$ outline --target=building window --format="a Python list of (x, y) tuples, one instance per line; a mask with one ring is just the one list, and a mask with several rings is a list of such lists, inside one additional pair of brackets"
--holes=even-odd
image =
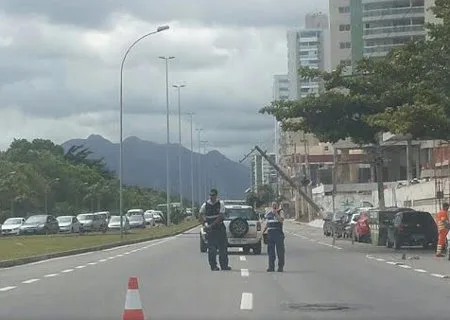
[(347, 49), (351, 48), (351, 42), (341, 42), (340, 45), (340, 49)]
[(339, 25), (339, 31), (350, 31), (351, 27), (351, 25), (349, 24), (345, 24), (343, 25)]
[(339, 7), (339, 13), (343, 14), (344, 13), (349, 13), (350, 11), (350, 6), (347, 6), (343, 7)]
[(324, 151), (329, 151), (329, 147), (328, 146), (324, 146)]

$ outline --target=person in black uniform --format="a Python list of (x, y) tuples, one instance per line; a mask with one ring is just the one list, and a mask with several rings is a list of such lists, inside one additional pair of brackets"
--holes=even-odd
[(267, 223), (264, 232), (267, 230), (268, 244), (268, 249), (269, 264), (267, 272), (275, 272), (275, 265), (276, 255), (278, 258), (278, 272), (283, 272), (284, 268), (285, 260), (285, 251), (284, 238), (285, 238), (283, 230), (284, 214), (283, 210), (278, 208), (278, 205), (275, 201), (272, 205), (272, 209), (266, 215)]
[[(231, 270), (231, 268), (228, 264), (228, 254), (226, 228), (223, 222), (225, 211), (225, 206), (223, 202), (217, 199), (218, 191), (215, 189), (211, 189), (210, 194), (210, 199), (205, 202), (201, 207), (199, 213), (207, 233), (208, 245), (208, 259), (212, 271), (225, 270)], [(219, 253), (219, 258), (220, 270), (217, 266), (217, 250)]]

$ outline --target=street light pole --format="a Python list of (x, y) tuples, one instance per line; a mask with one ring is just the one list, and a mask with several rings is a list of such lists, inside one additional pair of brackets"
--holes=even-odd
[(182, 185), (182, 143), (181, 122), (181, 88), (186, 87), (186, 85), (173, 85), (173, 87), (177, 89), (178, 97), (178, 114), (179, 144), (178, 148), (179, 158), (179, 185), (180, 205), (181, 209), (183, 208), (183, 204)]
[(169, 166), (170, 160), (169, 162), (170, 139), (170, 126), (169, 111), (170, 113), (169, 106), (169, 87), (168, 68), (168, 64), (169, 60), (176, 58), (172, 56), (167, 57), (163, 56), (158, 57), (165, 61), (165, 66), (166, 88), (166, 145), (167, 143), (166, 150), (166, 199), (167, 221), (167, 226), (170, 226), (170, 170)]
[(201, 171), (201, 142), (200, 144), (201, 138), (201, 132), (205, 129), (199, 128), (197, 128), (196, 131), (197, 131), (198, 139), (198, 152), (199, 156), (198, 165), (198, 189), (199, 205), (201, 205), (202, 201), (202, 194)]
[(194, 168), (193, 152), (194, 154), (193, 145), (193, 117), (194, 113), (188, 113), (188, 114), (190, 117), (190, 143), (191, 157), (190, 161), (191, 179), (191, 210), (193, 214), (194, 208), (194, 173), (193, 166)]
[(120, 223), (120, 235), (123, 239), (123, 74), (124, 64), (129, 53), (134, 46), (142, 40), (149, 36), (169, 29), (169, 26), (160, 26), (154, 31), (146, 34), (142, 36), (136, 40), (129, 46), (124, 55), (121, 62), (120, 75), (120, 121), (120, 136), (119, 145), (120, 143), (119, 152), (119, 184), (119, 199)]

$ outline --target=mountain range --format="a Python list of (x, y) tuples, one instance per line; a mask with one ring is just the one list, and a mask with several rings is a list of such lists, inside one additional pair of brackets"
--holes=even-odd
[[(194, 191), (194, 201), (204, 201), (211, 187), (217, 188), (222, 199), (242, 199), (245, 195), (245, 191), (250, 185), (250, 169), (246, 166), (229, 159), (214, 149), (206, 154), (193, 153)], [(124, 184), (145, 187), (162, 190), (166, 189), (166, 145), (143, 140), (133, 136), (123, 140), (123, 174)], [(103, 158), (109, 169), (117, 173), (119, 172), (119, 144), (110, 141), (99, 135), (91, 135), (86, 139), (72, 139), (61, 144), (66, 152), (73, 146), (81, 145), (89, 149), (92, 153), (90, 157), (99, 159)], [(179, 194), (179, 179), (178, 144), (169, 144), (170, 191), (172, 195)], [(182, 194), (184, 198), (191, 200), (191, 150), (182, 147)]]

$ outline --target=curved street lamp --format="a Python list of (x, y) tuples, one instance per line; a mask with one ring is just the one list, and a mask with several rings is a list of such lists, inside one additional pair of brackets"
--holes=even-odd
[(120, 146), (119, 169), (119, 179), (120, 183), (119, 190), (119, 198), (120, 222), (120, 234), (123, 239), (123, 72), (124, 64), (128, 55), (132, 48), (142, 40), (149, 36), (169, 29), (169, 26), (165, 25), (166, 26), (160, 26), (154, 31), (148, 33), (142, 36), (136, 40), (129, 46), (124, 55), (121, 62), (120, 75)]

